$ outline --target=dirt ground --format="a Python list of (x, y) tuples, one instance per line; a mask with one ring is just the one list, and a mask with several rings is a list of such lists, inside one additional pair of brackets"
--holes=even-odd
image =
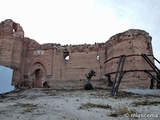
[[(15, 91), (5, 94), (0, 94), (0, 120), (118, 120), (116, 119), (123, 120), (135, 119), (144, 120), (160, 120), (160, 96), (154, 96), (144, 95), (132, 94), (120, 91), (118, 97), (110, 97), (110, 90), (101, 90), (99, 89), (87, 91), (83, 90), (64, 90), (42, 89), (31, 89), (27, 90), (19, 90)], [(138, 115), (133, 117), (132, 114)], [(150, 115), (152, 116), (145, 116)]]

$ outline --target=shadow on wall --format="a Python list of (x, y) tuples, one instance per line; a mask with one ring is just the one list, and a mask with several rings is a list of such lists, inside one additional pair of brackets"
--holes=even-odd
[(12, 69), (2, 66), (0, 66), (0, 94), (3, 93), (4, 93), (14, 90), (14, 86), (11, 85), (13, 70)]
[(34, 83), (34, 87), (38, 88), (42, 87), (42, 81), (44, 80), (42, 80), (44, 76), (44, 72), (40, 69), (36, 69), (38, 70), (34, 70), (36, 71), (32, 74), (35, 76)]

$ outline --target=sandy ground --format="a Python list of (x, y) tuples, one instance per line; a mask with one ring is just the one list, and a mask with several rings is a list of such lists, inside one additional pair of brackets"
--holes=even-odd
[[(144, 120), (160, 120), (160, 96), (136, 95), (138, 94), (127, 94), (121, 91), (119, 97), (109, 97), (109, 90), (93, 90), (89, 91), (81, 90), (64, 90), (42, 89), (32, 89), (30, 90), (22, 90), (13, 92), (6, 94), (0, 95), (0, 120), (118, 120), (116, 119), (123, 120), (135, 119)], [(146, 114), (155, 114), (155, 117), (139, 117), (135, 118), (130, 116), (131, 113)], [(139, 101), (147, 101), (154, 102), (157, 104), (141, 105), (134, 105), (133, 103)], [(121, 113), (117, 111), (121, 109)], [(88, 106), (83, 106), (88, 103)], [(108, 106), (110, 107), (103, 107)]]

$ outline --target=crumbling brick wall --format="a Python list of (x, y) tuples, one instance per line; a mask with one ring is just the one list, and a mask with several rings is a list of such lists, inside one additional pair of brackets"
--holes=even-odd
[(22, 79), (23, 79), (23, 60), (25, 57), (23, 53), (24, 39), (24, 34), (23, 30), (19, 24), (12, 21), (13, 20), (8, 19), (0, 23), (0, 65), (1, 65), (12, 68), (13, 70), (13, 77), (12, 84), (15, 85)]
[(140, 30), (132, 29), (125, 32), (117, 34), (117, 35), (111, 37), (109, 41), (107, 41), (106, 52), (107, 50), (107, 58), (106, 67), (107, 65), (106, 73), (111, 75), (113, 79), (117, 70), (120, 57), (120, 55), (126, 55), (126, 57), (123, 70), (126, 71), (126, 72), (121, 83), (121, 87), (124, 88), (147, 88), (145, 87), (149, 88), (150, 82), (150, 78), (147, 73), (144, 72), (144, 70), (147, 70), (152, 71), (152, 69), (149, 65), (141, 55), (142, 54), (146, 54), (154, 63), (153, 58), (152, 46), (151, 41), (152, 39), (147, 32)]
[[(26, 49), (25, 73), (24, 71), (25, 80), (31, 80), (32, 74), (33, 74), (32, 69), (36, 69), (33, 67), (36, 63), (40, 63), (43, 67), (44, 65), (45, 70), (44, 72), (46, 76), (46, 79), (43, 79), (42, 84), (47, 81), (51, 83), (55, 81), (70, 81), (81, 80), (85, 79), (85, 74), (89, 72), (91, 69), (95, 70), (97, 74), (95, 78), (96, 80), (102, 77), (105, 73), (105, 63), (104, 65), (105, 57), (105, 45), (104, 43), (100, 44), (90, 45), (76, 45), (62, 46), (58, 44), (46, 44), (40, 45), (33, 40), (32, 40), (28, 38), (24, 40), (28, 41), (27, 42), (26, 46), (27, 50)], [(66, 56), (67, 57), (69, 58), (67, 60)], [(38, 65), (37, 68), (38, 70)]]
[(113, 80), (117, 68), (120, 55), (126, 55), (126, 58), (124, 68), (126, 72), (123, 79), (120, 87), (123, 88), (134, 88), (132, 87), (146, 88), (150, 86), (149, 80), (149, 76), (143, 70), (152, 70), (151, 68), (142, 57), (141, 54), (145, 54), (150, 57), (153, 62), (153, 54), (152, 49), (151, 38), (147, 32), (140, 30), (132, 29), (118, 34), (111, 37), (107, 42), (103, 43), (96, 43), (92, 45), (88, 44), (78, 45), (67, 45), (63, 46), (59, 44), (54, 44), (50, 43), (46, 44), (38, 44), (35, 40), (25, 37), (23, 30), (19, 24), (14, 22), (11, 20), (7, 20), (0, 23), (0, 64), (11, 68), (14, 70), (13, 85), (15, 85), (19, 83), (23, 86), (24, 85), (20, 83), (26, 83), (31, 87), (43, 87), (43, 83), (47, 82), (50, 86), (63, 88), (67, 86), (74, 88), (82, 87), (85, 81), (86, 81), (85, 74), (92, 70), (96, 71), (96, 75), (97, 76), (93, 77), (94, 86), (100, 87), (101, 85), (107, 87), (105, 83), (106, 81), (104, 78), (106, 74), (110, 74)]

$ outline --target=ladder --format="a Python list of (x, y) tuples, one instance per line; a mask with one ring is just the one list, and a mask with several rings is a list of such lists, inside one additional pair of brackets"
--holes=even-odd
[(125, 58), (126, 56), (125, 55), (121, 55), (119, 61), (118, 66), (115, 77), (113, 83), (113, 85), (111, 91), (111, 96), (116, 96), (116, 95), (118, 92), (119, 85), (122, 79), (125, 72), (123, 71), (124, 61), (125, 63)]

